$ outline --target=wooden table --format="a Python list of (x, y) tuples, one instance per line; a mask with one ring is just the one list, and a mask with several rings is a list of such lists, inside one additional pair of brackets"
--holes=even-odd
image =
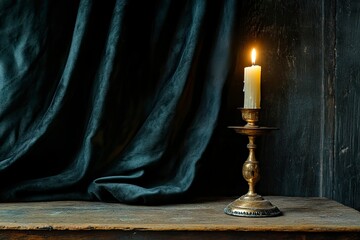
[(360, 213), (353, 209), (326, 198), (310, 198), (265, 196), (269, 200), (283, 212), (282, 216), (262, 218), (248, 218), (231, 216), (224, 214), (223, 210), (226, 205), (236, 199), (211, 199), (203, 200), (192, 203), (156, 206), (136, 206), (113, 203), (70, 201), (38, 202), (22, 203), (0, 203), (0, 239), (143, 239), (155, 239), (159, 240), (172, 239), (204, 239), (208, 240), (217, 239), (335, 239), (360, 239)]

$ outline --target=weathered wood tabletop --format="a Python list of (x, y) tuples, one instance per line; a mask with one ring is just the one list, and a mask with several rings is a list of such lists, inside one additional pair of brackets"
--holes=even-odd
[(208, 239), (235, 239), (242, 235), (248, 237), (243, 239), (257, 239), (260, 235), (264, 237), (269, 236), (291, 236), (294, 240), (298, 236), (309, 236), (318, 239), (324, 239), (331, 234), (332, 239), (360, 239), (360, 212), (331, 200), (324, 198), (310, 198), (269, 196), (264, 198), (269, 200), (282, 211), (282, 215), (277, 217), (253, 218), (238, 217), (226, 215), (223, 211), (227, 204), (236, 199), (208, 199), (190, 203), (155, 206), (137, 206), (114, 203), (76, 201), (35, 202), (21, 203), (0, 203), (0, 239), (43, 239), (50, 237), (61, 239), (67, 239), (71, 236), (80, 239), (98, 239), (104, 237), (108, 239), (116, 239), (121, 236), (125, 239), (194, 239), (202, 236)]

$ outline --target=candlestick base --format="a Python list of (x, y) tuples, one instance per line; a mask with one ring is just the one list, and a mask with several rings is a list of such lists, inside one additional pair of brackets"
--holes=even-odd
[(246, 195), (243, 195), (243, 196), (230, 203), (224, 210), (225, 213), (229, 215), (245, 217), (271, 217), (281, 215), (281, 211), (275, 206), (271, 204), (268, 200), (266, 200), (259, 195), (253, 196), (255, 197), (250, 197)]

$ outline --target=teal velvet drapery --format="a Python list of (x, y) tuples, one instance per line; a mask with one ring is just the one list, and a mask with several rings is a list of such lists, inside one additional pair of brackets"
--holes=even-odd
[(220, 106), (222, 89), (229, 70), (230, 45), (234, 13), (234, 1), (206, 1), (200, 0), (178, 1), (159, 0), (153, 1), (95, 1), (52, 0), (38, 1), (15, 1), (8, 0), (0, 2), (0, 201), (24, 201), (77, 199), (126, 202), (131, 203), (156, 203), (169, 201), (186, 193), (192, 184), (197, 173), (197, 165), (208, 145), (216, 125)]

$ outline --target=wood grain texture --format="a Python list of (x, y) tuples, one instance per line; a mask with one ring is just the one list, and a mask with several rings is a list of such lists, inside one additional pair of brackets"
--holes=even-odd
[(335, 157), (334, 155), (335, 141), (335, 103), (336, 59), (336, 0), (328, 0), (324, 7), (323, 15), (324, 19), (323, 26), (323, 63), (324, 67), (323, 82), (322, 81), (323, 89), (322, 118), (323, 129), (320, 151), (321, 160), (320, 164), (321, 186), (320, 192), (322, 196), (332, 198), (333, 194), (334, 175), (333, 173)]
[(226, 205), (235, 199), (230, 198), (222, 199), (204, 199), (197, 202), (162, 206), (136, 206), (113, 203), (73, 201), (38, 202), (24, 203), (0, 203), (0, 239), (115, 239), (206, 239), (335, 239), (360, 239), (360, 212), (331, 200), (323, 198), (305, 198), (269, 196), (265, 198), (279, 207), (283, 213), (282, 216), (267, 218), (245, 218), (226, 215), (223, 210)]
[(280, 130), (264, 137), (260, 146), (261, 151), (259, 155), (262, 166), (263, 178), (267, 180), (259, 183), (259, 190), (265, 194), (275, 194), (291, 196), (318, 196), (320, 187), (320, 157), (319, 144), (321, 137), (321, 91), (322, 71), (320, 64), (322, 60), (321, 47), (321, 1), (272, 1), (272, 8), (263, 12), (271, 22), (262, 32), (266, 50), (264, 66), (265, 70), (262, 83), (263, 97), (262, 105), (263, 111), (263, 123), (273, 125), (280, 128)]
[(360, 213), (353, 209), (326, 198), (308, 198), (268, 196), (267, 198), (282, 211), (283, 216), (268, 218), (251, 218), (237, 217), (226, 215), (223, 211), (227, 204), (236, 199), (222, 199), (204, 200), (194, 203), (158, 206), (136, 206), (113, 203), (65, 201), (17, 203), (0, 203), (0, 230), (73, 230), (95, 230), (174, 231), (275, 231), (298, 232), (360, 232)]
[(334, 174), (333, 185), (333, 198), (338, 200), (350, 206), (360, 209), (360, 141), (359, 137), (360, 129), (360, 54), (360, 43), (358, 40), (360, 37), (360, 2), (355, 0), (347, 1), (343, 1), (337, 0), (336, 31), (336, 69), (335, 96), (336, 116), (335, 121), (336, 125), (335, 132), (335, 159), (333, 172)]

